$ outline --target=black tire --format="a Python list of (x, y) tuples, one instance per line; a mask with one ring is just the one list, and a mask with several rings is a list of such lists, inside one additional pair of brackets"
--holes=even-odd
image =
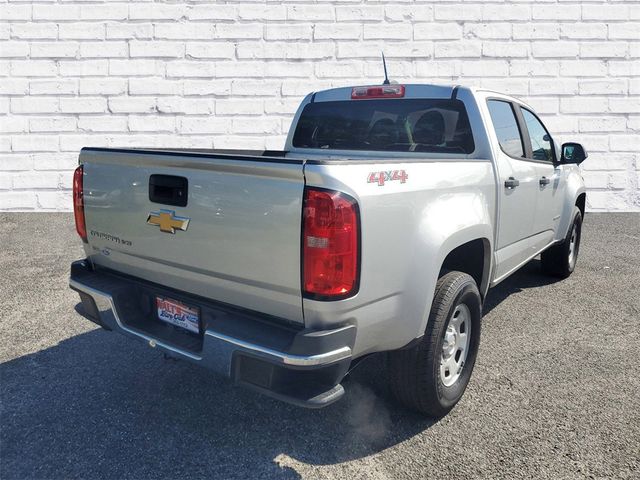
[[(572, 274), (577, 262), (580, 245), (582, 221), (582, 215), (580, 209), (574, 206), (573, 218), (565, 238), (562, 243), (553, 246), (545, 251), (541, 255), (541, 265), (543, 272), (549, 275), (562, 278), (566, 278)], [(574, 238), (573, 247), (572, 246), (572, 237)]]
[[(463, 395), (472, 374), (480, 342), (482, 307), (481, 297), (474, 279), (468, 274), (456, 271), (452, 271), (442, 276), (438, 281), (425, 333), (420, 342), (411, 347), (389, 353), (390, 383), (391, 389), (398, 400), (407, 407), (432, 417), (439, 418), (447, 414), (457, 403)], [(467, 357), (457, 374), (459, 375), (453, 384), (446, 386), (440, 372), (445, 333), (454, 314), (462, 303), (466, 306), (470, 315), (470, 336)]]

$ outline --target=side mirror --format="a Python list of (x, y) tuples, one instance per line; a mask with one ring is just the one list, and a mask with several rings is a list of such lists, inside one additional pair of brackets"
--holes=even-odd
[(561, 164), (579, 164), (583, 162), (588, 156), (584, 148), (581, 144), (572, 142), (562, 144), (562, 153), (560, 161)]

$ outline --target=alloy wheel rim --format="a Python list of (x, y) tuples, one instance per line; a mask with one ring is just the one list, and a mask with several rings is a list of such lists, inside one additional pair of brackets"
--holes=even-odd
[(570, 267), (573, 268), (575, 264), (577, 245), (577, 235), (576, 224), (573, 225), (569, 244), (569, 248), (568, 259)]
[(440, 367), (440, 375), (442, 383), (448, 387), (452, 385), (459, 379), (464, 367), (468, 353), (471, 335), (471, 316), (469, 308), (464, 304), (459, 304), (455, 308), (450, 318), (444, 333)]

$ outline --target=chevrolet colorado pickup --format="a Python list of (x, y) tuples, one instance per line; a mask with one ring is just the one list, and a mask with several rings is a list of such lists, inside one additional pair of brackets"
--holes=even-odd
[(559, 147), (532, 108), (515, 98), (489, 91), (452, 86), (386, 84), (320, 91), (307, 96), (297, 110), (283, 151), (83, 148), (74, 177), (74, 215), (87, 257), (71, 265), (70, 287), (79, 293), (83, 315), (104, 328), (139, 340), (174, 357), (189, 360), (228, 376), (235, 383), (302, 406), (322, 407), (338, 399), (345, 393), (341, 381), (360, 360), (376, 352), (387, 352), (391, 388), (402, 404), (431, 416), (443, 416), (459, 401), (469, 381), (480, 343), (482, 307), (487, 291), (539, 254), (544, 272), (566, 278), (575, 268), (585, 207), (585, 189), (578, 165), (587, 157), (582, 145), (570, 142)]

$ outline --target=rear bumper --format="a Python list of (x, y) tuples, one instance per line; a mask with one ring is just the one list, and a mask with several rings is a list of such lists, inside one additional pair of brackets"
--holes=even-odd
[[(104, 328), (132, 337), (177, 358), (186, 359), (227, 376), (236, 383), (285, 401), (309, 408), (323, 407), (339, 399), (345, 393), (340, 383), (351, 363), (356, 331), (355, 326), (349, 325), (332, 330), (316, 331), (300, 329), (258, 314), (173, 290), (135, 278), (125, 277), (114, 272), (93, 269), (87, 260), (72, 263), (69, 283), (71, 288), (80, 294), (83, 315)], [(156, 295), (167, 296), (199, 308), (203, 324), (202, 333), (198, 335), (181, 331), (156, 319), (154, 300)]]

